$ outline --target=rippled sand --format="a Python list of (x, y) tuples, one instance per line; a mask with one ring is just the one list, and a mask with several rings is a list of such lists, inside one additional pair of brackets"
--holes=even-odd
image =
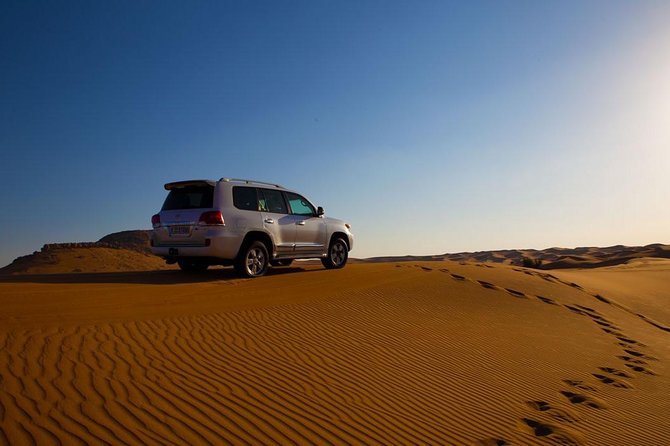
[(653, 294), (641, 308), (627, 287), (611, 288), (616, 279), (603, 281), (590, 270), (581, 272), (583, 281), (559, 271), (544, 272), (498, 265), (446, 262), (389, 264), (354, 264), (336, 272), (313, 267), (275, 269), (268, 277), (252, 280), (236, 279), (229, 269), (188, 276), (176, 271), (10, 277), (0, 280), (0, 444), (457, 444), (560, 444), (655, 445), (670, 444), (670, 334), (664, 312), (670, 302), (670, 288), (657, 290), (651, 283), (670, 283), (670, 266), (657, 267), (653, 280), (642, 276), (644, 294)]

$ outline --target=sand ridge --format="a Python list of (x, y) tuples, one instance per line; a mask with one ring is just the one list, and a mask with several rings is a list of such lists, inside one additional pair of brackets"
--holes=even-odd
[[(338, 272), (309, 267), (292, 269), (257, 280), (238, 280), (216, 271), (179, 282), (173, 271), (130, 276), (103, 275), (54, 280), (37, 277), (0, 281), (0, 346), (0, 444), (484, 444), (668, 444), (670, 440), (667, 333), (595, 295), (583, 286), (543, 272), (496, 265), (446, 262), (351, 265)], [(86, 295), (93, 300), (104, 294), (119, 308), (83, 306)], [(49, 313), (39, 313), (39, 301), (58, 300)], [(33, 325), (23, 325), (21, 316), (34, 319)], [(149, 306), (156, 299), (162, 308)]]

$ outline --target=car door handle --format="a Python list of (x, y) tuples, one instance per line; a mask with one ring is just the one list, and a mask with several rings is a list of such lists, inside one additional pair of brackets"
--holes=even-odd
[(266, 218), (264, 221), (265, 223), (270, 224), (274, 224), (274, 220), (271, 218)]
[(298, 224), (297, 225), (305, 226), (303, 225), (305, 225), (305, 221), (300, 221), (296, 223)]

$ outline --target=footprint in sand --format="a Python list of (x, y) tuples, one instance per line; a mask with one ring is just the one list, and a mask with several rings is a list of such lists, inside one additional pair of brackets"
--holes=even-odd
[(610, 328), (610, 329), (619, 331), (622, 329), (618, 327), (610, 323), (611, 322), (597, 320), (593, 320), (593, 322), (594, 322), (602, 327)]
[(545, 401), (528, 401), (527, 405), (536, 410), (542, 412), (555, 420), (563, 422), (574, 422), (579, 420), (579, 416), (573, 411), (567, 408), (556, 407)]
[(641, 359), (637, 359), (633, 357), (629, 356), (625, 356), (621, 355), (623, 356), (617, 356), (617, 358), (621, 359), (624, 361), (631, 363), (645, 365), (647, 364), (647, 362)]
[(584, 307), (576, 304), (568, 305), (566, 303), (565, 307), (569, 309), (571, 311), (577, 314), (590, 317), (592, 318), (596, 318), (601, 319), (599, 315), (592, 312), (587, 308), (589, 307)]
[(574, 306), (568, 305), (564, 305), (567, 309), (576, 314), (584, 316), (589, 316), (589, 314), (583, 310), (578, 308)]
[(577, 434), (568, 432), (568, 430), (558, 426), (542, 422), (528, 418), (521, 418), (521, 427), (528, 431), (537, 437), (543, 437), (555, 444), (568, 446), (569, 445), (579, 445), (583, 444), (582, 440), (578, 439)]
[(650, 360), (657, 361), (657, 358), (651, 356), (645, 355), (645, 354), (635, 350), (631, 349), (624, 349), (624, 352), (628, 353), (630, 355), (640, 359)]
[(425, 271), (432, 271), (432, 268), (421, 266), (420, 268)]
[(625, 372), (611, 367), (598, 367), (598, 369), (602, 371), (610, 374), (616, 376), (626, 378), (632, 378), (632, 376), (631, 376)]
[(463, 276), (451, 273), (450, 276), (456, 280), (463, 281), (467, 279)]
[(607, 304), (611, 304), (611, 301), (602, 296), (598, 294), (597, 294), (592, 296), (596, 298), (596, 299), (602, 302)]
[(651, 370), (640, 365), (626, 363), (625, 366), (636, 372), (654, 376), (656, 373)]
[(483, 287), (489, 289), (491, 289), (496, 290), (500, 288), (497, 286), (488, 282), (477, 280), (477, 283)]
[(623, 336), (623, 333), (613, 330), (610, 329), (605, 327), (601, 327), (601, 330), (605, 332), (614, 336)]
[(597, 315), (598, 314), (600, 314), (595, 309), (581, 305), (578, 305), (577, 303), (576, 307), (581, 308), (581, 309)]
[(628, 344), (632, 344), (637, 345), (641, 347), (644, 347), (645, 345), (633, 339), (625, 337), (626, 336), (617, 336), (617, 340), (618, 339), (623, 342)]
[(515, 290), (507, 288), (505, 288), (505, 291), (511, 295), (518, 298), (527, 298), (527, 296), (525, 293)]
[(591, 408), (598, 409), (606, 409), (606, 406), (604, 402), (600, 400), (586, 395), (565, 391), (559, 392), (571, 403), (577, 405), (583, 405)]
[(552, 305), (559, 305), (554, 300), (549, 298), (538, 295), (535, 297), (544, 303)]
[(632, 389), (633, 387), (632, 385), (623, 380), (613, 378), (605, 375), (597, 374), (592, 375), (603, 383), (611, 386), (619, 388)]
[(475, 444), (478, 446), (506, 446), (511, 444), (506, 441), (507, 440), (496, 438), (490, 438), (486, 439), (480, 440)]
[(596, 388), (587, 384), (583, 381), (579, 380), (574, 380), (566, 379), (562, 381), (572, 387), (573, 387), (578, 389), (587, 391), (596, 392), (597, 390)]

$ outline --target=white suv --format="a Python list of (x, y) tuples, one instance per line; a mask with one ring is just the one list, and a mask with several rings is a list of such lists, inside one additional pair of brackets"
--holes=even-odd
[(234, 265), (238, 273), (245, 277), (256, 277), (264, 275), (269, 266), (289, 266), (293, 259), (320, 258), (326, 268), (341, 268), (346, 264), (349, 252), (353, 246), (353, 235), (350, 230), (350, 225), (340, 220), (324, 216), (323, 207), (315, 208), (305, 197), (276, 184), (249, 180), (222, 178), (218, 180), (193, 180), (168, 183), (164, 186), (169, 192), (160, 212), (152, 217), (153, 232), (150, 243), (152, 252), (156, 255), (165, 258), (168, 264), (177, 263), (183, 271), (205, 271), (209, 265)]

